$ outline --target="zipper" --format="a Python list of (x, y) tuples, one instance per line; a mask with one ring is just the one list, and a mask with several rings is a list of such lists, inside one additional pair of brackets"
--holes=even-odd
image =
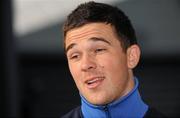
[(107, 117), (105, 118), (111, 118), (108, 107), (107, 106), (103, 106), (105, 107), (103, 108), (105, 112)]

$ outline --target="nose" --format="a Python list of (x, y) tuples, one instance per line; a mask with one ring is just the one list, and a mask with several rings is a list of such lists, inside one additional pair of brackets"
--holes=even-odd
[(90, 71), (96, 68), (97, 65), (95, 64), (97, 63), (94, 57), (90, 55), (84, 55), (81, 61), (81, 70), (87, 72), (85, 71)]

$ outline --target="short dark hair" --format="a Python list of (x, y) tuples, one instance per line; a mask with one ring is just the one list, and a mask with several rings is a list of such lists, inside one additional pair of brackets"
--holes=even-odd
[(111, 6), (107, 4), (102, 3), (98, 3), (92, 1), (85, 3), (81, 4), (74, 10), (72, 12), (67, 18), (67, 19), (64, 24), (63, 31), (64, 39), (65, 41), (66, 34), (69, 30), (80, 27), (86, 24), (99, 22), (102, 23), (111, 24), (114, 28), (120, 42), (121, 42), (123, 50), (126, 51), (128, 47), (134, 44), (137, 44), (136, 35), (135, 36), (135, 31), (129, 19), (122, 10), (118, 9), (117, 7)]

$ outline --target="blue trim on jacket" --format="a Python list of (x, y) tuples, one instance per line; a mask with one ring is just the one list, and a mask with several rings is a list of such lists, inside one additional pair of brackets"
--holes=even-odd
[(134, 81), (135, 79), (135, 85), (133, 89), (126, 95), (111, 103), (107, 105), (103, 106), (94, 105), (90, 103), (81, 95), (81, 100), (82, 106), (81, 104), (82, 113), (84, 117), (85, 118), (133, 118), (141, 118), (144, 116), (148, 109), (148, 106), (143, 102), (139, 93), (138, 88), (139, 82), (138, 84), (138, 80), (135, 76)]

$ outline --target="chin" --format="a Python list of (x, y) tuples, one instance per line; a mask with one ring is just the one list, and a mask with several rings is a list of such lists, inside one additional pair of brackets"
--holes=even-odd
[(98, 98), (93, 98), (88, 100), (91, 104), (98, 105), (104, 105), (108, 104), (110, 100), (105, 99), (105, 97), (102, 97)]

